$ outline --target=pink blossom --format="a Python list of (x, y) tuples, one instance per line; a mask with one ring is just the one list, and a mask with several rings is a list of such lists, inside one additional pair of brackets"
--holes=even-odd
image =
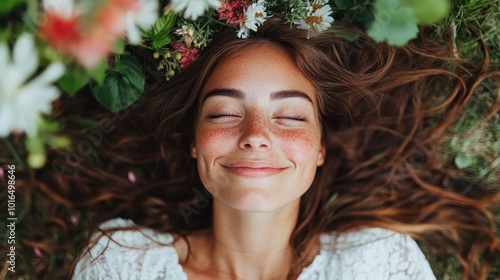
[(181, 63), (182, 68), (184, 68), (188, 67), (191, 63), (197, 59), (199, 55), (199, 49), (195, 47), (189, 47), (185, 44), (184, 43), (182, 44), (178, 47), (178, 43), (176, 43), (175, 45), (174, 43), (174, 48), (178, 48), (178, 50), (180, 52), (181, 56), (180, 65)]
[(34, 250), (35, 255), (41, 258), (43, 257), (43, 253), (41, 251), (38, 247), (34, 247), (33, 252)]
[[(64, 9), (57, 6), (46, 5), (44, 19), (40, 25), (40, 32), (47, 42), (60, 52), (71, 56), (81, 65), (88, 69), (95, 66), (106, 58), (112, 52), (115, 40), (127, 34), (130, 40), (136, 42), (140, 41), (140, 34), (137, 28), (132, 28), (136, 22), (142, 27), (146, 27), (153, 23), (156, 19), (156, 8), (154, 0), (149, 0), (150, 2), (143, 0), (106, 0), (95, 13), (89, 22), (84, 22), (86, 19), (79, 12), (81, 9), (77, 6), (69, 5)], [(139, 13), (146, 4), (149, 9), (145, 9), (144, 13)], [(150, 16), (149, 11), (153, 11)]]
[(107, 36), (102, 30), (96, 29), (91, 32), (84, 37), (81, 41), (75, 44), (72, 53), (78, 63), (88, 69), (95, 66), (110, 54), (112, 50), (114, 38)]
[(81, 18), (75, 15), (68, 17), (50, 11), (46, 13), (46, 14), (42, 23), (40, 27), (40, 31), (43, 37), (59, 51), (65, 53), (71, 53), (72, 48), (76, 42), (81, 41), (82, 37), (80, 24)]
[(129, 171), (128, 174), (128, 178), (130, 182), (135, 183), (136, 183), (137, 179), (136, 181), (136, 177), (135, 174), (131, 171)]
[(78, 216), (76, 215), (71, 215), (70, 218), (70, 220), (73, 225), (77, 225), (79, 221)]
[(107, 31), (110, 36), (121, 36), (125, 34), (126, 30), (126, 16), (129, 11), (133, 11), (139, 9), (139, 0), (109, 0), (97, 11), (96, 20), (96, 24), (100, 26)]
[(219, 20), (224, 20), (231, 25), (238, 26), (244, 21), (245, 11), (248, 6), (247, 1), (243, 0), (224, 0), (218, 10), (219, 16)]
[(112, 50), (114, 37), (109, 35), (108, 31), (103, 29), (101, 25), (90, 25), (87, 30), (83, 30), (82, 25), (82, 17), (75, 15), (69, 17), (66, 15), (57, 13), (50, 9), (45, 15), (44, 21), (40, 24), (40, 31), (42, 35), (50, 45), (51, 44), (57, 51), (74, 57), (79, 64), (87, 68), (90, 68), (95, 66), (109, 55)]
[(4, 170), (1, 166), (0, 168), (0, 178), (4, 178), (4, 174), (5, 176), (4, 171)]

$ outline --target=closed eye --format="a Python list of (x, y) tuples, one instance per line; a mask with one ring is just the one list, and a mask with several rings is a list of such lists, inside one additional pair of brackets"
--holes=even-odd
[(215, 114), (210, 114), (209, 113), (208, 118), (213, 119), (228, 117), (238, 117), (240, 116), (228, 113), (219, 113)]
[(282, 119), (296, 121), (307, 121), (307, 118), (302, 117), (298, 116), (279, 116), (274, 118), (278, 119)]

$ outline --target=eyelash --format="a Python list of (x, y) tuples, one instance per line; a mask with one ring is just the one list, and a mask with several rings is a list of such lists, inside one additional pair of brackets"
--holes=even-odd
[(210, 113), (208, 117), (211, 119), (213, 119), (223, 117), (237, 117), (237, 116), (232, 114), (226, 113), (214, 114)]
[[(212, 114), (212, 113), (207, 116), (211, 119), (214, 119), (224, 117), (237, 117), (239, 116), (228, 113)], [(308, 119), (303, 117), (297, 116), (280, 116), (275, 118), (280, 119), (286, 119), (296, 121), (307, 121)]]
[(281, 119), (286, 119), (296, 121), (307, 121), (307, 118), (302, 117), (298, 116), (281, 116), (276, 118)]

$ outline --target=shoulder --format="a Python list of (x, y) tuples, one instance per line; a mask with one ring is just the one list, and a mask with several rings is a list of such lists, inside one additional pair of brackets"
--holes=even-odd
[[(93, 234), (90, 240), (92, 246), (82, 255), (79, 258), (75, 265), (73, 279), (158, 279), (182, 279), (182, 268), (179, 264), (177, 254), (174, 248), (170, 246), (173, 242), (173, 235), (166, 233), (159, 233), (147, 228), (139, 228), (132, 230), (116, 230), (108, 235), (102, 235), (99, 231)], [(116, 228), (124, 228), (136, 225), (130, 220), (116, 218), (103, 223), (98, 227), (102, 230), (108, 230)]]
[(342, 233), (323, 234), (321, 237), (322, 248), (329, 257), (329, 264), (336, 265), (350, 278), (362, 279), (365, 275), (367, 279), (435, 279), (433, 272), (421, 249), (411, 236), (385, 229), (377, 228), (365, 228), (365, 229)]

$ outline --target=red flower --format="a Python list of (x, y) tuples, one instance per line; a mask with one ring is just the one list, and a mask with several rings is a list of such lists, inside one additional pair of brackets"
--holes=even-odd
[[(84, 20), (80, 14), (74, 11), (69, 15), (63, 11), (59, 11), (56, 9), (47, 9), (44, 19), (40, 25), (40, 32), (47, 42), (52, 45), (55, 49), (63, 54), (67, 54), (73, 57), (78, 63), (86, 68), (92, 68), (102, 61), (112, 52), (113, 42), (117, 37), (117, 33), (124, 33), (125, 27), (121, 25), (121, 30), (112, 30), (110, 26), (96, 20), (100, 19), (96, 17), (94, 21), (84, 25)], [(101, 7), (98, 14), (115, 11), (116, 9), (109, 5), (106, 4)], [(121, 23), (119, 14), (117, 15), (111, 19)], [(137, 0), (127, 0), (131, 2)], [(124, 18), (123, 13), (121, 18)]]
[(77, 42), (81, 40), (80, 27), (80, 16), (72, 16), (68, 18), (62, 16), (48, 11), (40, 27), (40, 31), (43, 37), (59, 51), (65, 53), (70, 53), (73, 45)]
[(185, 44), (184, 43), (179, 46), (178, 42), (173, 45), (181, 54), (181, 59), (180, 61), (182, 68), (185, 68), (198, 58), (199, 54), (199, 49), (194, 47), (189, 47)]
[(218, 10), (219, 16), (219, 20), (225, 20), (229, 24), (236, 26), (239, 26), (244, 19), (245, 14), (245, 10), (246, 10), (248, 6), (247, 1), (243, 0), (224, 0), (222, 4)]

